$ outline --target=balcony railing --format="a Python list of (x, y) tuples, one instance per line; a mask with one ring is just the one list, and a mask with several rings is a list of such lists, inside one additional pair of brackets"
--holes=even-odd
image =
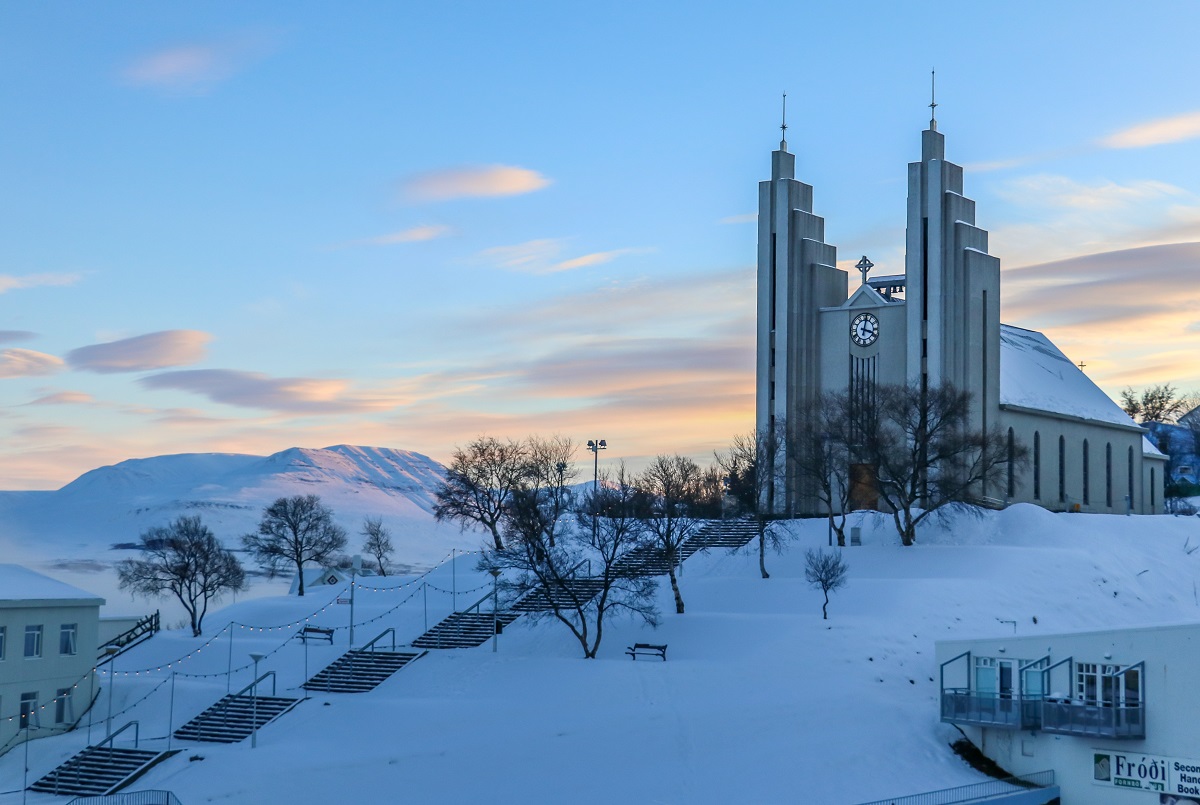
[(1049, 733), (1098, 738), (1137, 739), (1146, 737), (1144, 704), (1130, 705), (1116, 705), (1093, 702), (1046, 700), (1042, 702), (1042, 730)]
[(1041, 723), (1042, 697), (1012, 694), (983, 693), (966, 689), (947, 689), (942, 691), (941, 704), (941, 720), (950, 723), (1016, 729), (1037, 729)]

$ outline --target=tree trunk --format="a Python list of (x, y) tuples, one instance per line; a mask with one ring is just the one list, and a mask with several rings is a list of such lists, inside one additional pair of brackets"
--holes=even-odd
[(829, 602), (828, 589), (824, 590), (825, 600), (823, 606), (823, 620), (827, 620), (827, 606)]
[(761, 577), (766, 580), (770, 577), (765, 566), (765, 525), (760, 522), (758, 541), (758, 548)]
[(303, 597), (305, 594), (305, 590), (303, 572), (303, 566), (302, 562), (296, 562), (298, 583), (298, 597)]
[(675, 600), (677, 614), (684, 614), (685, 609), (683, 600), (679, 588), (675, 571), (674, 562), (669, 563), (669, 576)]
[(489, 527), (493, 536), (495, 548), (498, 551), (504, 551), (504, 546), (500, 534), (496, 525), (492, 523)]
[(828, 514), (829, 527), (836, 535), (837, 545), (840, 547), (845, 547), (844, 516), (842, 525), (839, 525), (831, 508)]

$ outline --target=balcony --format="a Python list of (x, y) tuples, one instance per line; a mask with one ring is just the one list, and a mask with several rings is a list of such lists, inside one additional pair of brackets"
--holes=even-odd
[(1122, 739), (1145, 739), (1145, 704), (1123, 705), (1065, 700), (1046, 700), (1041, 703), (1042, 730), (1048, 733), (1097, 738)]
[(983, 693), (966, 689), (944, 689), (941, 698), (941, 721), (955, 724), (1008, 729), (1037, 729), (1042, 724), (1042, 698), (1038, 696), (1023, 696), (1012, 694)]

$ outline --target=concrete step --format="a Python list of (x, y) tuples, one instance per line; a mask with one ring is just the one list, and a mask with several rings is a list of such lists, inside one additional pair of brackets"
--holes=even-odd
[(77, 796), (102, 795), (111, 793), (126, 785), (150, 767), (172, 753), (136, 749), (114, 748), (107, 746), (93, 746), (85, 749), (31, 785), (28, 790), (46, 793)]
[(288, 711), (301, 700), (297, 698), (269, 696), (230, 695), (223, 698), (173, 733), (176, 738), (182, 740), (229, 743), (239, 742), (247, 737), (257, 728), (261, 729), (265, 725)]
[(303, 685), (306, 689), (315, 691), (356, 693), (371, 691), (397, 671), (423, 656), (427, 652), (350, 651), (315, 675)]
[(442, 621), (412, 642), (413, 647), (428, 649), (467, 648), (478, 646), (492, 638), (494, 631), (494, 620), (505, 626), (516, 620), (520, 613), (506, 611), (494, 615), (490, 612), (455, 613)]

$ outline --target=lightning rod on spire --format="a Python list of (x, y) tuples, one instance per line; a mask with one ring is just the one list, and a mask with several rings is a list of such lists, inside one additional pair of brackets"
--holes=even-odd
[(781, 136), (780, 151), (787, 151), (786, 132), (787, 127), (786, 122), (786, 91), (782, 97), (782, 111)]
[(930, 102), (931, 114), (930, 129), (935, 131), (937, 130), (936, 111), (937, 104), (936, 101), (936, 71), (931, 69), (931, 104)]

